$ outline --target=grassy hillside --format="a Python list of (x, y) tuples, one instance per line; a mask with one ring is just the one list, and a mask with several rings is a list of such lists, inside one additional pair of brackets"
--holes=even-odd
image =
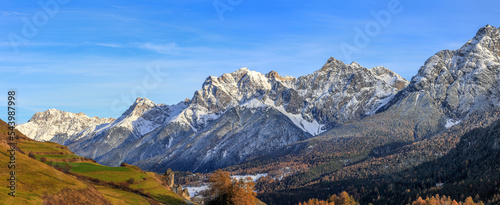
[[(18, 149), (15, 154), (16, 160), (15, 174), (16, 180), (16, 197), (9, 196), (8, 180), (0, 186), (0, 198), (1, 204), (128, 204), (186, 204), (184, 199), (170, 190), (156, 173), (145, 172), (135, 166), (127, 165), (120, 167), (110, 167), (99, 165), (92, 160), (75, 155), (65, 146), (50, 142), (39, 142), (31, 140), (18, 131), (15, 131), (19, 138), (17, 142)], [(10, 173), (14, 169), (9, 169), (10, 155), (7, 135), (8, 133), (8, 126), (5, 122), (0, 120), (0, 172), (2, 176), (10, 177)]]

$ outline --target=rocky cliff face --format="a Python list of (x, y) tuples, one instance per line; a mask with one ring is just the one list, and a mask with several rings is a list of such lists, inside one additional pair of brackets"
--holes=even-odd
[(52, 140), (55, 136), (63, 138), (70, 136), (79, 132), (89, 127), (99, 125), (110, 123), (116, 119), (111, 118), (107, 118), (89, 117), (82, 113), (72, 113), (58, 110), (54, 109), (49, 109), (48, 111), (35, 113), (31, 119), (28, 122), (18, 126), (16, 128), (24, 134), (29, 137), (36, 140), (43, 141), (47, 141)]
[(285, 106), (292, 112), (299, 112), (307, 119), (313, 119), (329, 128), (339, 124), (373, 114), (380, 107), (384, 105), (400, 90), (408, 85), (408, 81), (397, 74), (383, 67), (378, 67), (370, 69), (365, 68), (354, 62), (351, 64), (346, 64), (331, 57), (323, 68), (307, 76), (300, 77), (294, 85), (300, 98), (297, 102), (304, 101), (303, 104), (298, 103)]
[[(170, 106), (161, 104), (156, 104), (145, 98), (137, 98), (133, 105), (112, 123), (90, 127), (65, 139), (64, 144), (68, 146), (73, 150), (79, 154), (87, 157), (96, 158), (107, 153), (120, 145), (129, 143), (141, 138), (150, 132), (162, 126), (169, 121), (187, 106), (185, 102)], [(116, 163), (112, 165), (118, 166), (121, 163)]]
[(429, 96), (444, 114), (453, 121), (458, 121), (467, 117), (470, 113), (487, 111), (496, 107), (500, 107), (500, 29), (489, 25), (479, 30), (474, 38), (470, 40), (463, 46), (459, 49), (454, 51), (444, 50), (437, 53), (428, 59), (418, 72), (412, 79), (408, 87), (404, 90), (390, 103), (385, 108), (402, 102), (401, 99), (405, 98), (413, 93), (420, 93)]

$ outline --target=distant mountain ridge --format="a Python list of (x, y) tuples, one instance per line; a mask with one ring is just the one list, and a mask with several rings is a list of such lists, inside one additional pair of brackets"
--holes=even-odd
[(427, 60), (415, 77), (409, 82), (397, 74), (383, 67), (365, 68), (356, 63), (346, 64), (331, 57), (322, 68), (306, 76), (299, 77), (281, 76), (273, 71), (263, 74), (245, 68), (217, 77), (209, 76), (191, 99), (170, 106), (154, 103), (141, 97), (120, 117), (111, 123), (91, 126), (67, 137), (56, 137), (52, 140), (67, 145), (78, 154), (96, 159), (100, 163), (116, 166), (123, 162), (133, 164), (148, 170), (164, 171), (169, 167), (177, 170), (208, 171), (244, 162), (258, 156), (272, 153), (293, 144), (325, 133), (350, 132), (341, 125), (360, 126), (357, 121), (366, 117), (385, 113), (383, 118), (394, 118), (391, 124), (398, 125), (397, 120), (411, 119), (415, 130), (413, 137), (417, 140), (467, 119), (471, 112), (481, 112), (500, 107), (499, 29), (488, 25), (479, 30), (476, 36), (457, 51), (441, 51)]
[(107, 118), (89, 117), (82, 113), (72, 113), (55, 109), (49, 109), (48, 111), (35, 113), (32, 117), (28, 122), (18, 126), (16, 128), (22, 132), (27, 136), (33, 139), (41, 141), (49, 141), (54, 137), (64, 135), (64, 137), (67, 137), (77, 133), (89, 127), (108, 123), (112, 122), (116, 119), (111, 118)]

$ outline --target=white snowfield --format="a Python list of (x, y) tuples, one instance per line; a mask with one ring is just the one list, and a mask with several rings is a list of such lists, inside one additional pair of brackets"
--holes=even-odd
[(448, 119), (445, 126), (446, 128), (450, 128), (460, 123), (461, 121), (462, 120), (457, 120), (457, 121), (452, 119)]

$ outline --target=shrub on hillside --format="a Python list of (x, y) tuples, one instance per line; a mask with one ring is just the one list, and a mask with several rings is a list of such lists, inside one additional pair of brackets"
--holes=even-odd
[(31, 158), (36, 159), (36, 155), (35, 157), (34, 153), (31, 152), (27, 155)]

